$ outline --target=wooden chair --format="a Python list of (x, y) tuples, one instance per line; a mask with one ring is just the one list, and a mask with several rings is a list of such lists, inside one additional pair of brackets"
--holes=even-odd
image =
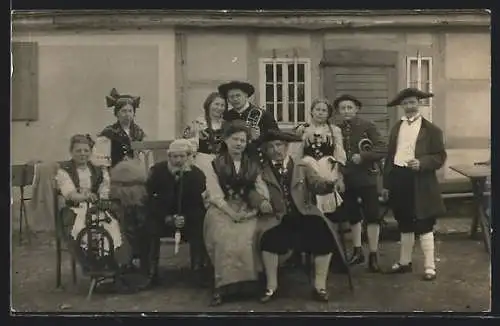
[[(54, 219), (55, 231), (56, 253), (56, 288), (61, 288), (62, 284), (62, 252), (69, 252), (69, 248), (63, 246), (63, 239), (64, 235), (68, 233), (69, 229), (72, 225), (63, 220), (62, 209), (59, 204), (62, 200), (62, 197), (56, 185), (54, 179), (54, 187), (55, 191), (54, 200)], [(77, 283), (76, 261), (72, 254), (70, 256), (70, 261), (71, 265), (72, 277), (73, 284)]]
[(22, 165), (13, 165), (11, 178), (12, 182), (12, 187), (18, 187), (20, 190), (20, 197), (19, 220), (19, 244), (22, 244), (23, 236), (23, 222), (26, 229), (28, 243), (31, 243), (31, 231), (29, 225), (26, 206), (25, 202), (32, 199), (25, 196), (25, 187), (32, 185), (35, 173), (35, 164), (24, 164)]
[[(150, 167), (155, 163), (163, 161), (167, 159), (167, 150), (172, 142), (172, 140), (167, 140), (165, 141), (150, 141), (136, 142), (132, 142), (131, 146), (135, 153), (136, 151), (136, 156), (142, 153), (146, 154), (144, 157), (145, 165), (148, 173)], [(153, 155), (148, 155), (150, 152)]]

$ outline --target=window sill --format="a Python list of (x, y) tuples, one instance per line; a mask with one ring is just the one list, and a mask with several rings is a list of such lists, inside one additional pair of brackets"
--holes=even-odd
[(38, 120), (21, 119), (11, 119), (11, 123), (22, 124), (26, 124), (24, 125), (29, 126), (33, 123), (37, 122)]

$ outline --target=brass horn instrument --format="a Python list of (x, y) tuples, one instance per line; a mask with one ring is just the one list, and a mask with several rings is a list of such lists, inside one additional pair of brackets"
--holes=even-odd
[[(358, 148), (360, 153), (367, 152), (372, 152), (373, 150), (373, 143), (369, 138), (365, 137), (358, 142)], [(376, 163), (373, 163), (369, 171), (375, 173), (379, 171), (379, 170)]]
[(258, 108), (252, 108), (249, 113), (248, 118), (247, 116), (246, 122), (247, 126), (252, 129), (259, 129), (259, 124), (264, 112), (262, 109)]
[(373, 142), (368, 138), (363, 138), (359, 141), (358, 146), (359, 152), (371, 152), (373, 149)]

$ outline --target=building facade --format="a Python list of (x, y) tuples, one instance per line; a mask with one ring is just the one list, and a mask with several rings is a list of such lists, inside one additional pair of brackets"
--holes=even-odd
[[(76, 132), (95, 133), (114, 120), (111, 110), (105, 108), (104, 96), (114, 87), (123, 92), (141, 96), (141, 107), (137, 113), (137, 120), (152, 140), (172, 139), (180, 133), (184, 125), (200, 114), (203, 101), (221, 83), (231, 80), (247, 80), (257, 87), (253, 102), (272, 112), (283, 129), (308, 120), (311, 101), (321, 96), (331, 100), (343, 93), (355, 94), (363, 103), (362, 116), (376, 123), (384, 135), (403, 113), (386, 107), (386, 102), (404, 87), (413, 86), (435, 93), (435, 97), (425, 103), (424, 115), (443, 129), (449, 156), (448, 164), (485, 160), (489, 157), (490, 119), (490, 17), (488, 12), (478, 10), (370, 11), (307, 11), (300, 13), (290, 11), (260, 12), (188, 11), (116, 13), (100, 12), (20, 12), (13, 16), (13, 48), (14, 56), (12, 152), (13, 164), (35, 159), (45, 160), (64, 159), (68, 154), (68, 138)], [(460, 178), (445, 167), (440, 173), (443, 180)]]

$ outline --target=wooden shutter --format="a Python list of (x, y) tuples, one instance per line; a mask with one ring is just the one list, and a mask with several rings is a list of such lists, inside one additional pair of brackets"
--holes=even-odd
[(331, 70), (330, 81), (331, 92), (337, 97), (343, 94), (349, 94), (354, 96), (360, 100), (363, 105), (362, 109), (358, 113), (360, 117), (375, 123), (383, 136), (387, 137), (390, 126), (390, 112), (388, 112), (387, 103), (389, 98), (390, 78), (389, 67), (332, 67), (327, 70)]
[(325, 50), (323, 59), (321, 65), (323, 68), (324, 95), (332, 101), (337, 97), (343, 94), (349, 94), (358, 98), (362, 102), (363, 107), (359, 114), (359, 116), (375, 123), (383, 136), (387, 137), (391, 127), (395, 122), (397, 118), (397, 111), (386, 107), (387, 103), (395, 96), (397, 89), (397, 83), (396, 68), (398, 57), (398, 53), (394, 51), (374, 50), (363, 50), (343, 49), (335, 50), (331, 50)]
[(33, 121), (38, 120), (38, 50), (37, 43), (31, 42), (13, 42), (12, 45), (12, 88), (12, 121)]

